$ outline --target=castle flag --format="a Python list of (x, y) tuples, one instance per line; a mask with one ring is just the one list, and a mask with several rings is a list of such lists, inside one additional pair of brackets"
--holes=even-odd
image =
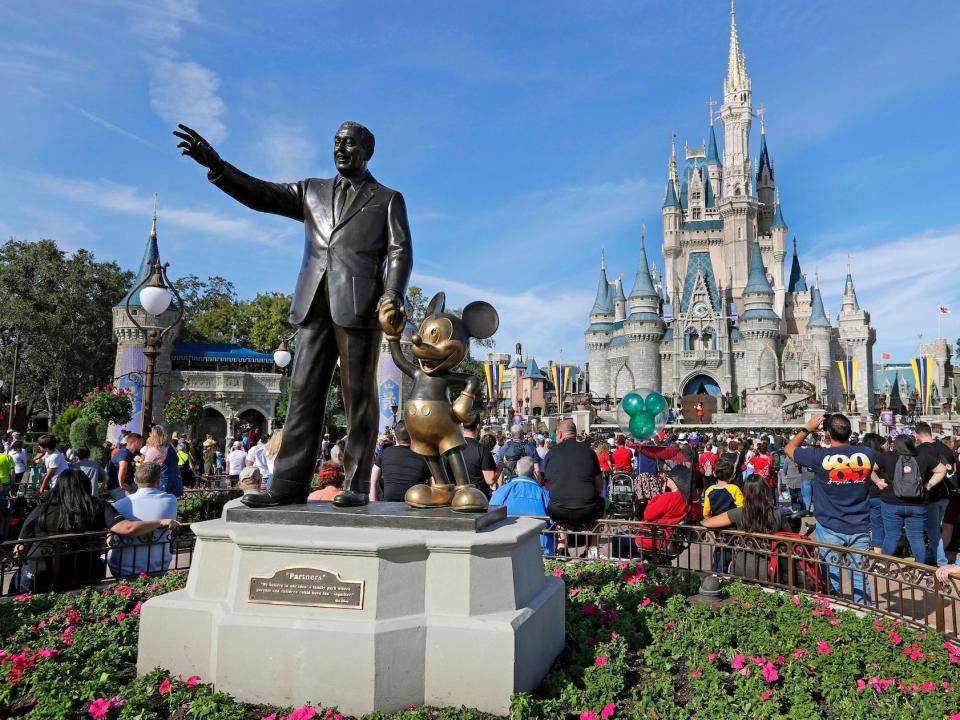
[(484, 363), (484, 371), (487, 388), (488, 401), (493, 402), (499, 400), (502, 390), (504, 365), (498, 362), (492, 361), (488, 361)]
[(555, 390), (558, 409), (558, 413), (562, 415), (563, 399), (566, 392), (567, 384), (570, 374), (570, 366), (555, 365), (551, 366), (551, 375)]

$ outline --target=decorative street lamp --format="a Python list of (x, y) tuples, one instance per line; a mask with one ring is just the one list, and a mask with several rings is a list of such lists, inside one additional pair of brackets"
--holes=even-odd
[[(143, 394), (141, 414), (141, 434), (146, 434), (152, 422), (153, 412), (153, 391), (156, 360), (160, 353), (162, 344), (171, 331), (181, 322), (183, 314), (183, 303), (168, 277), (167, 270), (169, 263), (160, 264), (159, 260), (152, 265), (152, 273), (141, 281), (128, 295), (125, 307), (128, 318), (144, 336), (144, 350), (145, 364)], [(168, 309), (172, 300), (176, 297), (178, 313), (174, 321), (162, 330), (155, 328), (146, 328), (139, 323), (130, 308), (130, 302), (138, 293), (141, 305), (149, 315), (159, 316)]]
[(274, 363), (281, 369), (286, 368), (290, 363), (292, 359), (292, 355), (287, 348), (286, 342), (291, 336), (279, 335), (279, 344), (273, 355)]

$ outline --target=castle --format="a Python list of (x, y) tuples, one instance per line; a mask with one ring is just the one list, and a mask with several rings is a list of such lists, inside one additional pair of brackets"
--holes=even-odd
[[(589, 356), (589, 386), (594, 396), (619, 398), (635, 388), (653, 388), (672, 398), (709, 405), (709, 413), (739, 410), (758, 419), (778, 420), (812, 396), (828, 407), (866, 411), (874, 406), (872, 369), (875, 335), (868, 313), (860, 307), (848, 267), (839, 316), (834, 324), (826, 311), (818, 282), (809, 286), (801, 267), (794, 236), (789, 274), (784, 273), (789, 237), (763, 123), (763, 111), (753, 111), (752, 86), (738, 38), (735, 11), (731, 1), (729, 52), (722, 104), (715, 114), (713, 100), (706, 146), (685, 150), (683, 166), (679, 167), (674, 137), (662, 210), (664, 272), (661, 278), (650, 264), (642, 234), (634, 285), (627, 296), (619, 278), (610, 282), (602, 256), (599, 285), (584, 337)], [(858, 370), (852, 392), (844, 391), (837, 365), (840, 360), (855, 360)], [(760, 116), (759, 156), (751, 163), (750, 138), (754, 115)], [(722, 154), (714, 124), (715, 115), (722, 125)]]

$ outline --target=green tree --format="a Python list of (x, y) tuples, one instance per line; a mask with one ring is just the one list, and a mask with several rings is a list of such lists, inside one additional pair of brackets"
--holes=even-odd
[(112, 309), (130, 285), (133, 273), (122, 270), (115, 262), (97, 262), (90, 251), (78, 250), (69, 256), (50, 239), (31, 242), (12, 239), (0, 246), (0, 296), (3, 300), (2, 332), (0, 336), (0, 368), (11, 368), (13, 360), (15, 335), (20, 339), (21, 352), (16, 391), (31, 415), (43, 407), (52, 420), (60, 409), (91, 387), (111, 380), (115, 353), (115, 344), (112, 332)]
[(179, 339), (184, 342), (214, 342), (208, 336), (210, 322), (202, 328), (197, 326), (198, 318), (219, 308), (227, 307), (238, 302), (235, 285), (221, 276), (212, 276), (204, 281), (195, 275), (191, 274), (175, 280), (173, 284), (181, 298), (184, 312), (182, 324), (179, 333)]
[[(271, 353), (276, 349), (281, 335), (288, 337), (296, 331), (296, 327), (290, 324), (288, 320), (292, 303), (292, 295), (273, 292), (257, 295), (252, 301), (244, 304), (244, 309), (249, 315), (251, 319), (249, 330), (249, 343), (251, 348), (260, 352)], [(292, 349), (292, 345), (288, 342), (288, 348)]]

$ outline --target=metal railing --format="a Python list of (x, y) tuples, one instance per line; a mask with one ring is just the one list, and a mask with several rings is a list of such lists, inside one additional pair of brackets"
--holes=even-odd
[(954, 580), (948, 586), (936, 580), (933, 567), (904, 559), (822, 543), (799, 537), (746, 533), (734, 530), (709, 530), (701, 526), (671, 525), (633, 521), (603, 520), (586, 528), (564, 529), (548, 523), (544, 544), (552, 550), (554, 559), (617, 561), (641, 559), (665, 568), (673, 568), (739, 579), (788, 592), (822, 595), (834, 604), (856, 610), (869, 610), (919, 628), (927, 627), (955, 637), (960, 629), (960, 584)]
[(112, 579), (137, 578), (143, 573), (153, 575), (190, 569), (196, 540), (188, 525), (182, 525), (176, 532), (159, 531), (137, 538), (120, 537), (108, 532), (98, 531), (5, 542), (0, 545), (0, 595), (6, 596), (27, 593), (73, 590)]

